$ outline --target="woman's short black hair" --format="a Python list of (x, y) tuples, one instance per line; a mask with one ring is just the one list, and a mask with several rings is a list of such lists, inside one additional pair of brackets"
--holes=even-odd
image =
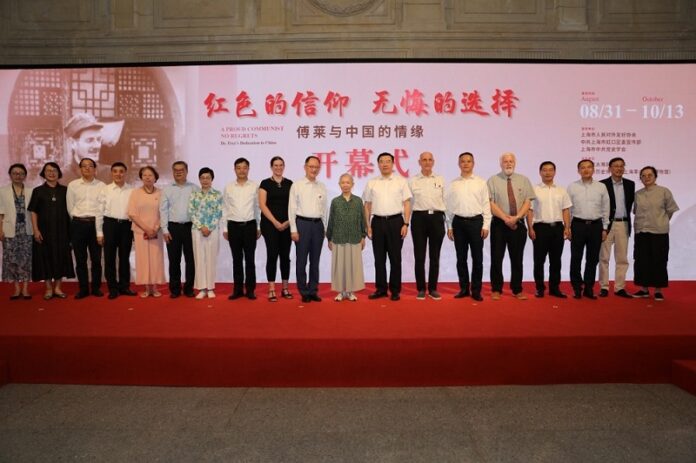
[(159, 180), (159, 175), (157, 171), (154, 167), (150, 166), (145, 166), (139, 169), (139, 178), (142, 179), (143, 173), (145, 170), (149, 170), (153, 173), (155, 177), (155, 181)]
[(58, 171), (58, 179), (62, 178), (62, 172), (59, 165), (56, 163), (52, 161), (45, 163), (40, 173), (39, 172), (40, 177), (44, 178), (45, 180), (45, 173), (46, 167), (51, 167)]

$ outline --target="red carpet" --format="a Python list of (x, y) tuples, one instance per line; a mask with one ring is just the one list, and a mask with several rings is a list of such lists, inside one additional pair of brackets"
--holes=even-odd
[[(6, 296), (0, 311), (0, 382), (53, 383), (214, 386), (404, 386), (626, 382), (672, 383), (672, 360), (696, 360), (696, 308), (690, 297), (696, 289), (696, 282), (674, 282), (665, 293), (667, 300), (659, 303), (649, 299), (627, 300), (611, 296), (597, 301), (549, 298), (535, 299), (528, 284), (529, 301), (516, 301), (508, 293), (498, 302), (491, 301), (489, 287), (484, 288), (485, 299), (481, 304), (468, 299), (454, 300), (455, 284), (441, 285), (442, 301), (416, 301), (414, 285), (406, 285), (400, 302), (366, 300), (368, 291), (361, 292), (359, 303), (335, 303), (328, 286), (322, 286), (323, 303), (301, 304), (298, 298), (271, 303), (265, 301), (265, 285), (258, 289), (259, 300), (227, 301), (230, 285), (219, 285), (217, 300), (122, 297), (112, 302), (104, 298), (53, 300), (7, 301)], [(5, 284), (0, 286), (3, 295), (10, 294), (10, 287)], [(32, 288), (37, 295), (42, 286)]]

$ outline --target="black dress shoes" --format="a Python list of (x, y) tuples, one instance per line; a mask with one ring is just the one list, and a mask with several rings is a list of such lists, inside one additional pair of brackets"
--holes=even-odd
[(191, 291), (185, 291), (184, 294), (187, 297), (191, 298), (195, 297), (194, 291), (190, 290)]
[(116, 299), (119, 295), (120, 294), (116, 291), (109, 291), (108, 298), (110, 300)]
[(89, 293), (88, 293), (84, 291), (79, 291), (79, 292), (75, 294), (74, 298), (77, 300), (79, 300), (85, 298), (89, 296)]
[(599, 297), (603, 297), (601, 298), (608, 297), (609, 293), (607, 289), (601, 289), (599, 295)]
[(594, 300), (598, 298), (596, 297), (592, 291), (588, 291), (586, 290), (583, 292), (583, 296), (586, 298)]
[(560, 290), (555, 290), (557, 291), (550, 291), (549, 294), (551, 296), (563, 299), (567, 298), (566, 294), (562, 293)]
[(625, 289), (621, 289), (621, 290), (615, 292), (614, 295), (619, 297), (626, 298), (632, 298), (634, 297), (627, 293)]
[(180, 297), (180, 293), (176, 293), (172, 292), (171, 294), (170, 292), (170, 298), (175, 299), (179, 297)]
[(581, 299), (582, 297), (582, 293), (580, 289), (574, 289), (573, 294), (573, 298), (576, 299)]
[(132, 296), (136, 296), (138, 294), (130, 289), (126, 289), (124, 290), (119, 291), (120, 295)]
[(483, 297), (479, 294), (472, 294), (472, 299), (479, 302), (483, 301)]
[(303, 295), (302, 294), (301, 299), (303, 303), (308, 303), (312, 301), (311, 297), (308, 295)]
[(390, 300), (393, 301), (399, 301), (400, 299), (400, 295), (397, 293), (392, 293), (390, 297)]
[(470, 292), (468, 291), (460, 291), (454, 295), (454, 298), (457, 299), (468, 297), (470, 296)]
[(538, 290), (536, 291), (535, 292), (535, 297), (538, 298), (543, 298), (544, 296), (544, 290)]
[(311, 301), (316, 302), (320, 302), (322, 301), (321, 296), (320, 298), (317, 294), (313, 294), (308, 296), (310, 300)]
[(99, 289), (95, 289), (94, 291), (93, 289), (91, 294), (96, 297), (103, 297), (104, 295), (104, 293)]
[(235, 300), (244, 297), (244, 293), (233, 293), (228, 296), (228, 300)]
[(250, 300), (256, 300), (257, 298), (257, 297), (254, 292), (248, 292), (246, 295), (246, 297)]
[(382, 292), (374, 292), (368, 296), (368, 299), (373, 300), (381, 298), (387, 297), (387, 294)]

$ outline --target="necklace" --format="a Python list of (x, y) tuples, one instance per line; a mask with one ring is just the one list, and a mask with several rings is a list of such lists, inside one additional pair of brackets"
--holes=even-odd
[(16, 191), (14, 183), (12, 187), (12, 188), (15, 200), (16, 200), (21, 197), (23, 197), (24, 187), (24, 186), (22, 183), (21, 188), (19, 194)]
[(147, 191), (149, 190), (144, 186), (143, 185), (143, 189), (146, 193), (147, 194), (153, 194), (155, 190), (154, 186), (151, 191)]

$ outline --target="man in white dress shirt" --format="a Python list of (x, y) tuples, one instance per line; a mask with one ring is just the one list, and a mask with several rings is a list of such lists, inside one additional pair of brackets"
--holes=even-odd
[(425, 260), (427, 250), (429, 255), (429, 268), (427, 286), (429, 296), (433, 299), (440, 300), (441, 296), (437, 290), (439, 271), (440, 252), (445, 233), (445, 209), (444, 192), (445, 182), (443, 177), (433, 173), (434, 158), (431, 152), (422, 152), (419, 157), (420, 173), (408, 180), (409, 185), (412, 195), (412, 208), (411, 231), (413, 242), (415, 264), (414, 268), (417, 290), (417, 299), (421, 300), (425, 299), (426, 293)]
[(535, 296), (539, 298), (544, 297), (545, 290), (544, 277), (544, 267), (547, 254), (549, 258), (549, 295), (561, 298), (567, 297), (559, 288), (561, 277), (561, 260), (565, 239), (570, 239), (570, 209), (572, 203), (568, 194), (564, 188), (556, 185), (554, 181), (556, 170), (555, 164), (549, 160), (541, 163), (539, 170), (542, 182), (534, 187), (535, 193), (535, 198), (527, 215), (528, 234), (533, 243), (534, 257), (534, 277), (536, 289)]
[[(391, 153), (383, 152), (378, 157), (378, 164), (381, 175), (369, 181), (363, 193), (363, 197), (368, 236), (372, 241), (375, 270), (375, 292), (368, 296), (369, 300), (387, 297), (387, 288), (391, 293), (391, 300), (396, 301), (400, 300), (401, 284), (401, 252), (403, 241), (408, 232), (411, 204), (410, 205), (411, 192), (405, 179), (399, 175), (395, 175), (393, 171), (394, 158)], [(388, 255), (390, 263), (390, 273), (387, 285), (386, 259)]]
[[(97, 242), (104, 247), (104, 271), (108, 289), (108, 299), (114, 299), (120, 295), (133, 296), (137, 294), (130, 289), (130, 259), (133, 237), (130, 221), (128, 217), (128, 203), (133, 187), (126, 182), (127, 165), (119, 161), (111, 165), (111, 174), (113, 182), (103, 187), (98, 198), (100, 209), (96, 219)], [(116, 261), (118, 255), (118, 272)]]
[[(457, 258), (457, 270), (459, 282), (459, 291), (454, 297), (458, 299), (470, 296), (477, 301), (482, 301), (483, 249), (484, 240), (488, 237), (492, 216), (490, 206), (489, 192), (486, 181), (473, 173), (475, 163), (473, 153), (465, 152), (459, 155), (460, 177), (452, 181), (448, 187), (445, 198), (447, 208), (448, 238), (454, 241)], [(472, 259), (471, 280), (467, 264), (467, 255), (470, 248)]]
[[(79, 290), (74, 297), (79, 300), (91, 294), (98, 297), (104, 296), (101, 290), (102, 267), (101, 262), (101, 248), (97, 242), (96, 227), (96, 218), (101, 212), (98, 197), (105, 184), (96, 178), (96, 163), (92, 158), (84, 157), (79, 163), (81, 178), (71, 181), (67, 186), (66, 205), (71, 218), (70, 237), (76, 263), (76, 273), (79, 285)], [(88, 253), (91, 269), (91, 285), (88, 274)]]
[[(307, 156), (304, 166), (306, 176), (295, 181), (290, 188), (288, 212), (292, 240), (296, 245), (296, 276), (298, 289), (304, 303), (322, 301), (318, 295), (319, 273), (319, 263), (325, 232), (325, 224), (328, 212), (328, 204), (327, 191), (325, 185), (317, 179), (320, 168), (320, 159), (315, 156)], [(309, 278), (307, 274), (307, 263), (309, 259)]]
[(234, 163), (236, 180), (227, 185), (223, 194), (223, 216), (226, 223), (226, 229), (223, 233), (223, 237), (228, 240), (232, 255), (233, 265), (233, 291), (227, 299), (234, 300), (245, 296), (251, 300), (256, 300), (255, 290), (256, 286), (255, 257), (256, 242), (260, 236), (260, 210), (258, 200), (258, 184), (248, 179), (249, 167), (249, 161), (244, 158), (237, 158)]

